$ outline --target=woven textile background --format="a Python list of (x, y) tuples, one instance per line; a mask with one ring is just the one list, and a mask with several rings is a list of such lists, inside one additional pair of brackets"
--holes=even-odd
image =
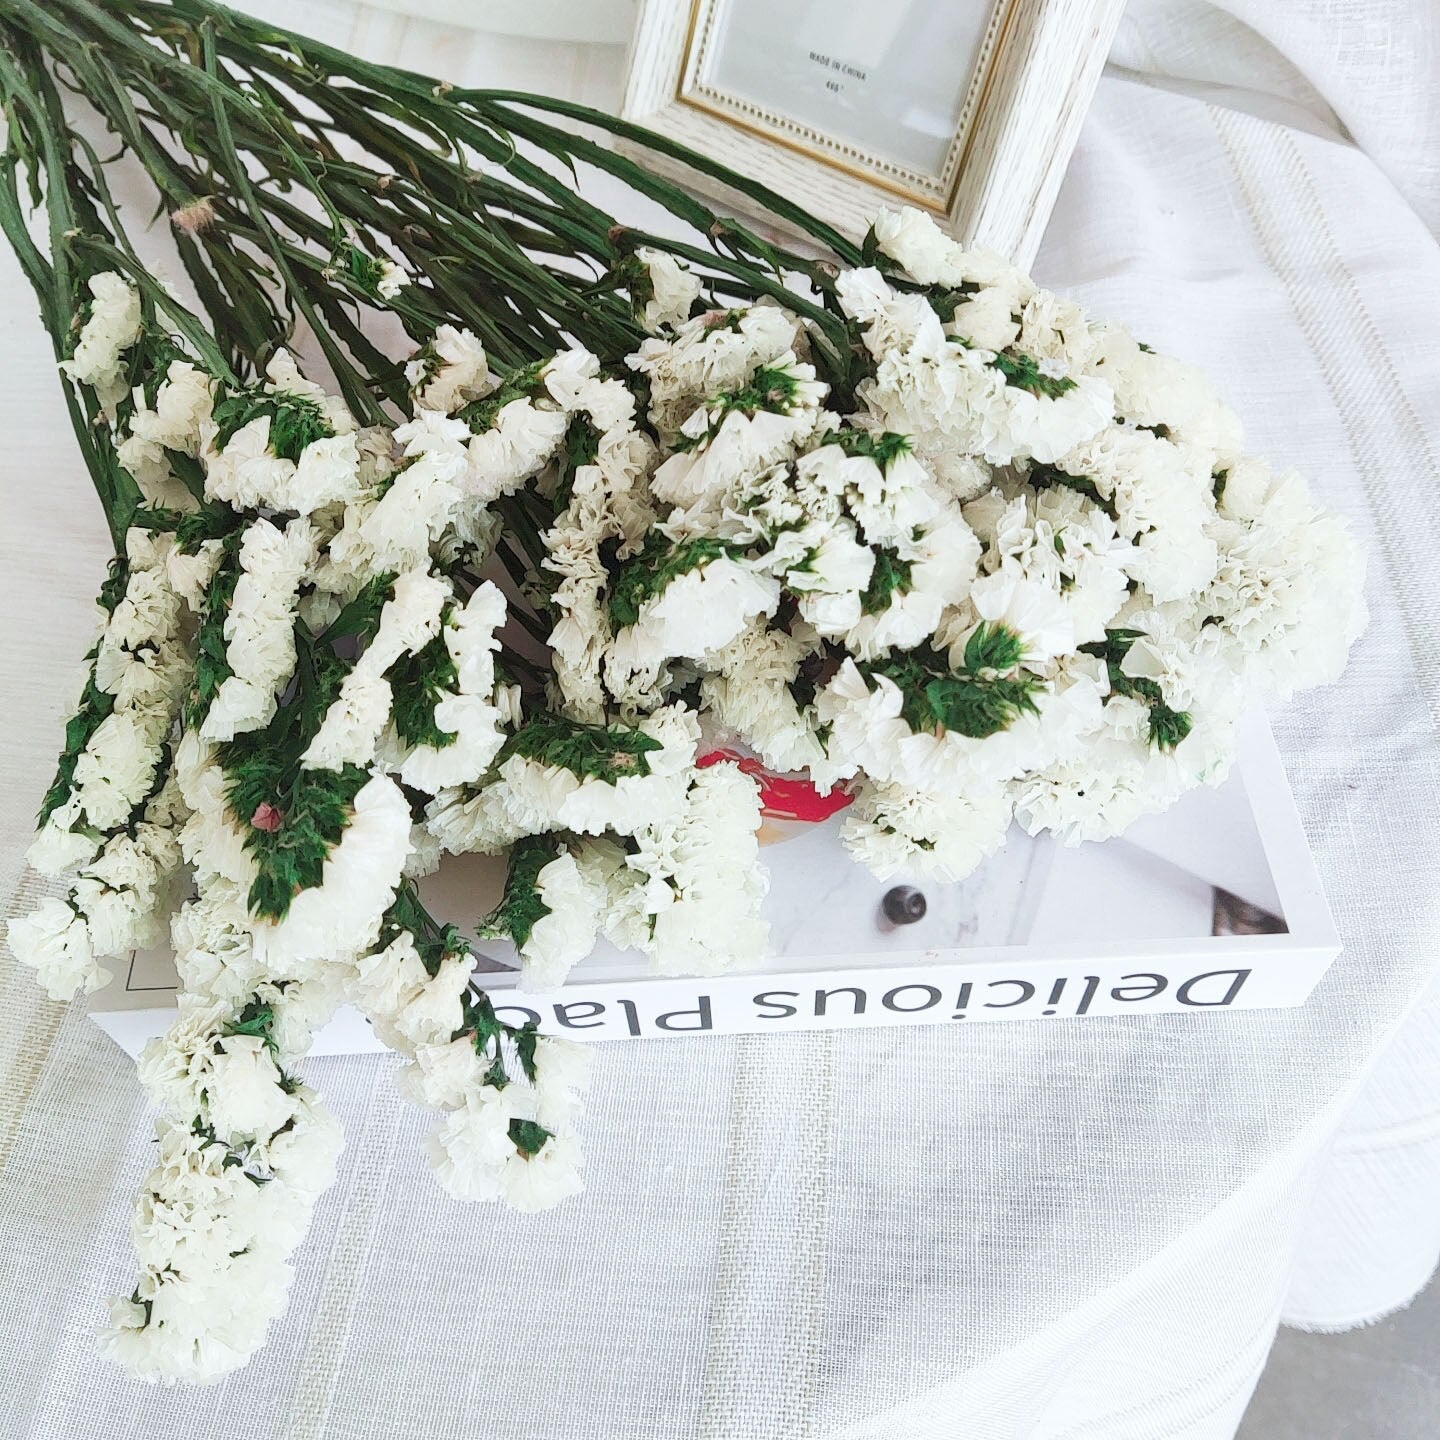
[[(357, 1056), (309, 1063), (350, 1138), (339, 1181), (321, 1204), (287, 1315), (250, 1369), (211, 1390), (150, 1390), (97, 1363), (92, 1340), (108, 1294), (129, 1289), (128, 1204), (147, 1157), (150, 1123), (129, 1062), (84, 1016), (49, 1004), (0, 958), (0, 1429), (14, 1440), (230, 1440), (449, 1440), (961, 1440), (1219, 1440), (1232, 1435), (1281, 1317), (1316, 1326), (1351, 1325), (1405, 1301), (1440, 1251), (1440, 1002), (1429, 990), (1440, 931), (1440, 286), (1437, 63), (1422, 1), (1212, 8), (1169, 0), (1131, 10), (1038, 263), (1039, 278), (1215, 373), (1259, 451), (1305, 472), (1369, 545), (1372, 624), (1340, 685), (1276, 709), (1271, 719), (1347, 948), (1309, 1006), (1290, 1012), (622, 1043), (601, 1048), (587, 1119), (587, 1194), (539, 1218), (457, 1205), (430, 1183), (419, 1155), (425, 1117), (398, 1100), (386, 1062)], [(0, 258), (1, 670), (5, 709), (0, 775), (0, 881), (13, 913), (41, 892), (19, 869), (26, 829), (56, 751), (106, 547), (29, 295), (8, 255)], [(618, 93), (620, 51), (474, 35), (337, 3), (266, 4), (263, 14), (456, 81), (542, 88), (605, 104)]]

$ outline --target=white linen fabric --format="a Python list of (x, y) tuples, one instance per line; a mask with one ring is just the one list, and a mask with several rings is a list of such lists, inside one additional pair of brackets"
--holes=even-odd
[[(128, 1205), (149, 1149), (149, 1119), (129, 1061), (80, 1014), (50, 1004), (9, 964), (0, 980), (0, 1434), (9, 1437), (582, 1440), (1083, 1440), (1220, 1440), (1233, 1434), (1280, 1319), (1321, 1328), (1358, 1324), (1405, 1302), (1440, 1252), (1440, 994), (1429, 987), (1440, 933), (1440, 330), (1435, 23), (1426, 0), (1205, 7), (1165, 0), (1132, 8), (1086, 128), (1037, 268), (1041, 279), (1215, 373), (1260, 453), (1304, 471), (1370, 546), (1372, 625), (1339, 685), (1275, 710), (1271, 719), (1347, 948), (1307, 1007), (1285, 1012), (622, 1043), (601, 1047), (587, 1118), (587, 1193), (541, 1217), (460, 1206), (434, 1187), (419, 1156), (424, 1117), (398, 1100), (387, 1063), (366, 1056), (316, 1060), (306, 1070), (345, 1122), (349, 1149), (301, 1257), (290, 1310), (248, 1370), (210, 1390), (149, 1390), (98, 1362), (92, 1344), (106, 1296), (129, 1287)], [(106, 549), (28, 295), (6, 254), (0, 425), (8, 474), (0, 542), (0, 664), (7, 710), (0, 786), (5, 891), (15, 912), (42, 892), (18, 867), (29, 817), (48, 777)], [(480, 36), (338, 3), (265, 4), (265, 15), (456, 81), (540, 87), (606, 104), (617, 94), (619, 51)]]

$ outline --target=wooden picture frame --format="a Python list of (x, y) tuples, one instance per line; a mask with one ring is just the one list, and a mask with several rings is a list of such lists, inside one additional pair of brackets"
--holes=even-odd
[[(928, 65), (948, 85), (943, 54), (924, 45), (923, 25), (968, 28), (974, 43), (968, 65), (955, 66), (951, 133), (908, 133), (893, 111), (913, 102), (903, 86), (877, 87), (870, 112), (850, 106), (847, 133), (824, 121), (821, 93), (863, 88), (869, 82), (865, 62), (830, 53), (824, 37), (853, 0), (810, 0), (814, 39), (781, 23), (802, 0), (639, 0), (621, 114), (780, 191), (841, 231), (858, 237), (881, 205), (913, 204), (934, 213), (960, 240), (989, 247), (1025, 266), (1033, 258), (1104, 63), (1125, 0), (967, 0), (922, 0), (856, 9), (852, 29), (874, 23), (902, 27), (887, 37), (886, 53)], [(812, 114), (796, 113), (795, 100), (759, 99), (767, 61), (752, 37), (749, 53), (730, 54), (745, 41), (731, 38), (743, 13), (767, 6), (745, 22), (762, 28), (775, 15), (775, 53), (786, 57), (788, 72), (776, 62), (773, 87), (810, 105)], [(648, 150), (647, 163), (743, 211), (744, 198)], [(749, 73), (748, 93), (724, 83), (725, 71), (747, 75), (746, 66), (761, 68), (761, 84)], [(905, 24), (922, 25), (907, 58)], [(888, 148), (871, 142), (871, 134), (887, 133)], [(930, 152), (923, 164), (916, 157), (928, 144)], [(806, 83), (796, 88), (797, 67)]]

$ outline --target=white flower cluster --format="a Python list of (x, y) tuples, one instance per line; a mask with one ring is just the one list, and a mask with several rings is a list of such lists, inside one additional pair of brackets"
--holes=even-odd
[[(138, 1067), (145, 1088), (162, 1112), (157, 1128), (159, 1154), (136, 1199), (130, 1232), (143, 1271), (131, 1296), (111, 1303), (111, 1327), (101, 1339), (106, 1351), (142, 1379), (212, 1381), (239, 1367), (263, 1343), (269, 1324), (283, 1309), (292, 1272), (287, 1258), (303, 1238), (318, 1198), (332, 1181), (342, 1141), (338, 1127), (314, 1094), (288, 1074), (286, 1043), (308, 1044), (308, 1024), (295, 1024), (305, 983), (264, 981), (243, 1003), (189, 987), (182, 998), (179, 1017), (166, 1036), (146, 1046)], [(198, 938), (214, 921), (191, 913), (176, 939)], [(333, 1006), (334, 996), (325, 996), (319, 1014), (310, 1000), (311, 1022)], [(190, 967), (190, 955), (182, 949), (182, 966)]]
[(281, 691), (293, 673), (296, 661), (294, 628), (298, 590), (317, 557), (315, 528), (303, 517), (294, 518), (281, 528), (268, 518), (258, 517), (247, 528), (239, 545), (239, 569), (223, 626), (226, 674), (199, 730), (203, 740), (227, 741), (239, 733), (261, 729), (275, 716)]
[[(577, 392), (602, 413), (630, 400), (623, 386), (586, 385), (595, 362), (577, 354), (537, 367), (489, 420), (453, 418), (424, 403), (395, 431), (359, 431), (341, 403), (307, 381), (280, 351), (259, 387), (235, 392), (162, 346), (163, 369), (114, 405), (117, 459), (133, 473), (145, 503), (102, 597), (104, 623), (31, 859), (48, 874), (71, 871), (70, 890), (10, 925), (11, 946), (57, 998), (104, 984), (101, 959), (157, 942), (190, 873), (196, 890), (171, 921), (183, 999), (177, 1024), (141, 1058), (141, 1078), (162, 1111), (159, 1160), (138, 1198), (133, 1232), (143, 1274), (132, 1296), (115, 1304), (106, 1347), (144, 1378), (210, 1380), (244, 1362), (284, 1303), (292, 1252), (334, 1167), (339, 1132), (291, 1070), (337, 1002), (351, 998), (416, 1066), (437, 1073), (435, 1055), (448, 1046), (451, 1089), (420, 1097), (447, 1112), (436, 1172), (457, 1195), (500, 1197), (533, 1209), (580, 1188), (573, 1134), (582, 1070), (567, 1044), (501, 1024), (472, 982), (474, 958), (459, 936), (437, 935), (405, 877), (432, 868), (439, 844), (413, 822), (412, 799), (481, 784), (521, 715), (519, 690), (496, 667), (508, 604), (498, 586), (463, 573), (495, 540), (480, 493), (499, 494), (513, 483), (494, 469), (543, 463), (566, 431)], [(423, 395), (463, 406), (499, 387), (470, 335), (455, 330), (438, 338)], [(99, 282), (87, 357), (99, 353), (101, 302), (123, 293)], [(479, 1147), (480, 1116), (499, 1119), (503, 1145)], [(472, 1057), (467, 1085), (454, 1088), (460, 1052)], [(465, 1142), (452, 1111), (473, 1121)]]
[(59, 368), (75, 382), (93, 388), (102, 403), (109, 409), (125, 392), (123, 356), (138, 340), (142, 327), (142, 307), (138, 291), (121, 276), (112, 271), (92, 275), (87, 284), (91, 299), (72, 354)]
[(474, 590), (463, 607), (454, 607), (441, 623), (440, 636), (454, 674), (454, 684), (439, 691), (434, 708), (434, 722), (445, 742), (412, 744), (398, 770), (401, 781), (410, 787), (434, 795), (447, 788), (479, 782), (503, 744), (503, 725), (508, 715), (496, 701), (506, 702), (506, 697), (498, 697), (494, 655), (499, 643), (495, 635), (505, 620), (506, 608), (503, 594), (488, 580)]
[(172, 903), (182, 863), (177, 828), (181, 808), (175, 785), (169, 783), (143, 808), (136, 824), (115, 829), (80, 863), (69, 892), (64, 898), (48, 897), (34, 912), (10, 921), (8, 939), (17, 960), (36, 970), (37, 978), (52, 999), (63, 1000), (99, 989), (111, 976), (98, 962), (159, 943), (164, 918)]
[(538, 1083), (497, 1088), (484, 1082), (484, 1062), (465, 1040), (420, 1049), (401, 1079), (412, 1099), (443, 1111), (429, 1139), (429, 1162), (439, 1184), (456, 1198), (467, 1201), (501, 1199), (518, 1210), (535, 1211), (551, 1207), (583, 1189), (573, 1128), (580, 1112), (580, 1093), (586, 1081), (590, 1053), (577, 1044), (536, 1036), (533, 1060)]
[[(450, 851), (507, 855), (505, 892), (479, 934), (512, 945), (527, 989), (554, 988), (601, 940), (643, 952), (660, 972), (711, 973), (765, 954), (758, 766), (843, 800), (842, 841), (873, 872), (961, 879), (1001, 845), (1013, 821), (1075, 841), (1107, 836), (1228, 768), (1235, 722), (1247, 704), (1334, 677), (1364, 622), (1361, 564), (1341, 522), (1243, 450), (1239, 424), (1201, 378), (906, 210), (876, 219), (863, 268), (814, 275), (818, 299), (706, 309), (700, 276), (657, 247), (616, 269), (645, 338), (614, 374), (578, 345), (498, 374), (470, 330), (444, 324), (405, 367), (412, 411), (397, 424), (362, 426), (280, 350), (256, 385), (236, 387), (142, 335), (138, 301), (119, 277), (96, 276), (70, 375), (99, 389), (118, 427), (116, 452), (145, 499), (103, 600), (105, 622), (32, 858), (46, 873), (73, 872), (70, 891), (10, 926), (11, 945), (57, 997), (102, 984), (101, 960), (152, 940), (194, 877), (171, 928), (185, 998), (177, 1025), (141, 1062), (145, 1084), (163, 1110), (160, 1158), (136, 1206), (140, 1286), (115, 1308), (112, 1353), (150, 1378), (211, 1378), (244, 1361), (283, 1302), (292, 1252), (333, 1169), (338, 1132), (292, 1071), (316, 1026), (346, 997), (405, 1059), (405, 1092), (438, 1113), (429, 1152), (437, 1180), (453, 1196), (540, 1208), (580, 1189), (575, 1135), (584, 1060), (567, 1044), (501, 1023), (480, 985), (471, 941), (427, 913), (416, 885)], [(131, 346), (143, 381), (126, 401), (119, 357)]]
[(679, 724), (676, 712), (661, 711), (631, 733), (616, 728), (595, 737), (597, 744), (615, 745), (614, 760), (647, 759), (651, 773), (608, 780), (579, 777), (563, 765), (513, 757), (498, 780), (472, 799), (445, 796), (430, 821), (448, 850), (511, 848), (510, 886), (481, 933), (512, 940), (523, 963), (523, 982), (530, 991), (556, 988), (603, 934), (615, 945), (644, 952), (659, 973), (709, 974), (762, 959), (769, 929), (759, 912), (768, 884), (758, 861), (759, 794), (755, 781), (729, 761), (694, 769), (694, 734), (652, 751), (623, 749), (626, 744)]
[(589, 1054), (571, 1042), (505, 1029), (471, 989), (473, 957), (464, 951), (429, 950), (429, 964), (414, 933), (400, 930), (386, 946), (359, 960), (350, 990), (384, 1041), (409, 1059), (399, 1079), (403, 1092), (416, 1104), (443, 1112), (430, 1137), (429, 1160), (439, 1183), (456, 1198), (469, 1201), (502, 1199), (519, 1209), (534, 1210), (553, 1205), (582, 1189), (574, 1130)]
[(702, 292), (702, 283), (687, 266), (668, 253), (642, 246), (634, 254), (640, 268), (640, 282), (634, 293), (639, 305), (639, 319), (644, 329), (652, 335), (678, 327), (688, 320)]
[[(196, 498), (177, 474), (170, 457), (174, 455), (196, 460), (209, 430), (216, 388), (208, 375), (187, 360), (174, 359), (156, 389), (153, 409), (139, 402), (130, 415), (125, 434), (116, 445), (117, 458), (139, 486), (145, 499), (152, 505), (182, 510), (192, 509)], [(198, 554), (218, 554), (218, 541), (205, 541)], [(192, 608), (199, 609), (199, 598), (191, 600)], [(207, 575), (198, 588), (203, 592)]]
[(168, 904), (180, 858), (176, 835), (180, 803), (173, 783), (161, 783), (166, 746), (193, 669), (187, 646), (190, 621), (185, 603), (172, 582), (172, 566), (186, 563), (172, 540), (133, 529), (128, 536), (128, 563), (116, 571), (117, 586), (102, 602), (103, 625), (89, 665), (79, 711), (71, 723), (58, 777), (46, 800), (40, 830), (26, 857), (34, 869), (48, 876), (78, 870), (67, 897), (48, 899), (33, 913), (10, 922), (9, 939), (18, 961), (33, 968), (51, 998), (64, 999), (100, 988), (110, 977), (98, 962), (153, 942)]
[(324, 506), (350, 498), (359, 489), (361, 466), (356, 424), (342, 401), (302, 377), (289, 352), (279, 349), (267, 367), (267, 381), (259, 391), (236, 396), (213, 408), (202, 427), (206, 498), (223, 501), (242, 511), (260, 506), (306, 516)]
[(773, 770), (802, 771), (822, 790), (843, 783), (855, 798), (840, 832), (854, 855), (883, 876), (909, 866), (952, 880), (1000, 846), (1012, 819), (1075, 840), (1108, 836), (1196, 784), (1224, 778), (1238, 714), (1266, 694), (1332, 679), (1364, 621), (1361, 564), (1341, 522), (1311, 505), (1302, 484), (1243, 454), (1240, 425), (1198, 374), (1085, 315), (996, 257), (965, 251), (918, 211), (878, 217), (868, 267), (839, 273), (831, 294), (852, 338), (844, 415), (819, 372), (825, 336), (774, 304), (672, 318), (629, 361), (647, 383), (654, 461), (637, 449), (625, 474), (592, 471), (545, 538), (556, 586), (556, 683), (565, 712), (593, 721), (616, 712), (636, 724), (697, 684), (701, 724), (746, 746)]

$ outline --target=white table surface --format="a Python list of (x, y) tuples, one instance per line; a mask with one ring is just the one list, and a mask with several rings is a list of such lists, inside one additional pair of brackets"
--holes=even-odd
[[(796, 1438), (1218, 1440), (1232, 1434), (1279, 1321), (1344, 1327), (1404, 1303), (1440, 1251), (1436, 951), (1440, 930), (1440, 659), (1440, 252), (1422, 217), (1440, 214), (1432, 35), (1416, 27), (1424, 3), (1235, 5), (1239, 19), (1179, 0), (1151, 0), (1127, 20), (1037, 267), (1040, 278), (1216, 372), (1260, 452), (1304, 471), (1370, 546), (1372, 627), (1339, 685), (1274, 709), (1273, 723), (1347, 948), (1309, 1007), (1291, 1012), (758, 1038), (649, 1041), (602, 1048), (588, 1115), (588, 1193), (539, 1218), (459, 1206), (433, 1187), (418, 1156), (424, 1117), (398, 1100), (386, 1062), (364, 1057), (317, 1059), (306, 1072), (338, 1109), (350, 1146), (301, 1259), (290, 1311), (248, 1370), (211, 1390), (150, 1390), (99, 1364), (92, 1346), (104, 1296), (128, 1286), (127, 1206), (147, 1160), (148, 1115), (129, 1063), (82, 1015), (48, 1003), (0, 958), (0, 1427), (5, 1437), (363, 1437), (516, 1440), (789, 1440)], [(0, 667), (5, 705), (0, 771), (0, 882), (13, 914), (43, 891), (19, 869), (26, 828), (52, 767), (107, 548), (29, 296), (8, 254), (0, 256), (0, 427), (5, 509), (0, 534)], [(621, 64), (618, 49), (474, 34), (332, 0), (295, 7), (264, 0), (263, 13), (383, 58), (471, 83), (502, 83), (613, 103)]]

